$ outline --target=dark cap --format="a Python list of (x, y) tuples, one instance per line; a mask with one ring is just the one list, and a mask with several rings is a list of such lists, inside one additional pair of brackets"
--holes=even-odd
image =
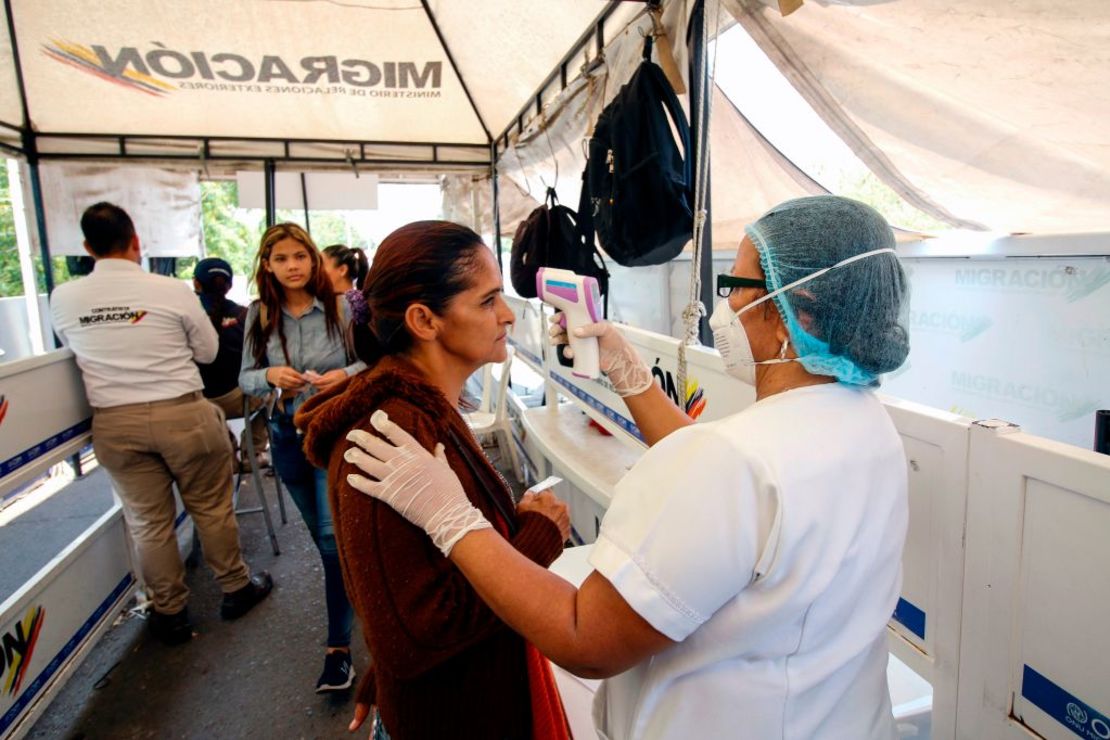
[(193, 277), (203, 286), (209, 286), (217, 275), (221, 275), (226, 278), (229, 288), (232, 284), (233, 276), (232, 269), (229, 263), (222, 259), (213, 257), (200, 260), (195, 267)]

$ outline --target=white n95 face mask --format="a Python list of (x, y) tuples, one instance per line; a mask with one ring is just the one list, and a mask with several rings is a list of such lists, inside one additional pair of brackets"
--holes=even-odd
[(724, 361), (726, 372), (744, 383), (754, 386), (756, 381), (756, 365), (765, 364), (778, 364), (794, 361), (784, 357), (789, 341), (785, 339), (779, 354), (779, 358), (761, 361), (755, 360), (746, 332), (739, 319), (739, 315), (766, 300), (770, 296), (765, 296), (745, 306), (738, 312), (733, 312), (727, 298), (718, 301), (709, 320), (709, 326), (713, 333), (715, 344)]

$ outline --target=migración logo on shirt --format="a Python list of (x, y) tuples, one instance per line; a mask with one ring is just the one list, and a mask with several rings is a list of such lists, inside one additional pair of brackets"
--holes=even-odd
[(92, 309), (88, 314), (80, 316), (78, 320), (81, 326), (88, 326), (102, 324), (118, 324), (122, 323), (137, 324), (149, 313), (145, 310), (126, 307), (111, 306), (113, 307), (101, 307)]

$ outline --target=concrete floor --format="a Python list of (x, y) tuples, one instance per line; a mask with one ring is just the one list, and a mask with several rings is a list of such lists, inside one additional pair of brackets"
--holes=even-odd
[[(313, 690), (323, 662), (325, 635), (322, 568), (316, 551), (295, 508), (288, 500), (289, 523), (281, 527), (267, 479), (282, 555), (273, 556), (260, 514), (239, 517), (244, 555), (253, 570), (269, 570), (277, 585), (268, 599), (239, 621), (223, 622), (217, 614), (221, 593), (205, 564), (189, 569), (187, 581), (192, 591), (189, 608), (197, 636), (184, 646), (166, 647), (149, 636), (144, 618), (125, 614), (96, 647), (26, 737), (43, 740), (174, 738), (332, 738), (344, 735), (353, 706), (348, 693), (319, 697)], [(357, 626), (353, 642), (356, 669), (359, 673), (368, 660)], [(243, 490), (246, 503), (254, 501), (249, 490)]]
[(74, 481), (42, 502), (3, 525), (0, 543), (0, 603), (8, 598), (53, 558), (113, 506), (113, 498), (103, 469), (96, 469), (84, 478)]
[[(268, 599), (239, 621), (225, 623), (218, 618), (220, 591), (204, 563), (188, 571), (187, 582), (192, 591), (189, 608), (197, 636), (184, 646), (166, 647), (149, 636), (142, 618), (125, 613), (97, 645), (26, 737), (36, 740), (126, 740), (152, 738), (325, 738), (354, 737), (345, 732), (355, 706), (350, 693), (317, 696), (313, 690), (323, 662), (325, 635), (322, 568), (317, 553), (294, 506), (287, 500), (289, 523), (281, 527), (270, 478), (265, 479), (282, 555), (273, 556), (260, 514), (239, 517), (243, 552), (252, 570), (267, 569), (275, 579), (275, 589)], [(356, 621), (353, 643), (354, 664), (360, 675), (369, 659)], [(244, 487), (244, 505), (253, 505), (253, 494)]]

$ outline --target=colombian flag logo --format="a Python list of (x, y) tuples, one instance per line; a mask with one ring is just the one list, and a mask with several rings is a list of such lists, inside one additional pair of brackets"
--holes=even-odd
[(685, 393), (685, 412), (690, 418), (694, 420), (698, 419), (705, 409), (707, 404), (703, 390), (694, 378), (687, 379)]
[(2, 423), (6, 414), (8, 410), (9, 404), (5, 396), (0, 394), (0, 423)]
[(9, 696), (15, 695), (20, 689), (32, 656), (44, 619), (45, 611), (41, 605), (29, 609), (23, 620), (16, 624), (13, 631), (3, 635), (3, 656), (7, 665), (7, 674), (4, 680), (3, 689)]
[(130, 69), (126, 69), (117, 74), (109, 71), (94, 51), (85, 45), (57, 39), (53, 39), (50, 45), (44, 44), (42, 49), (44, 54), (57, 61), (118, 85), (156, 97), (160, 97), (174, 91), (176, 87), (150, 75)]
[(136, 310), (130, 320), (130, 323), (136, 324), (142, 320), (146, 316), (148, 312), (144, 310)]

